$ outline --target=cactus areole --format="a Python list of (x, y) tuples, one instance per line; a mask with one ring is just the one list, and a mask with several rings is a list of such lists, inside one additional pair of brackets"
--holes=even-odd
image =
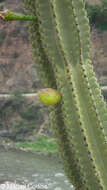
[(106, 104), (103, 99), (100, 88), (95, 76), (90, 58), (90, 29), (85, 8), (84, 0), (24, 0), (27, 11), (28, 9), (28, 14), (35, 16), (36, 20), (29, 23), (29, 31), (32, 44), (36, 67), (40, 78), (45, 88), (52, 88), (57, 90), (61, 95), (61, 101), (54, 106), (49, 106), (50, 113), (49, 118), (59, 150), (65, 172), (70, 181), (74, 186), (76, 190), (107, 190), (107, 138), (106, 140), (107, 132), (107, 111)]

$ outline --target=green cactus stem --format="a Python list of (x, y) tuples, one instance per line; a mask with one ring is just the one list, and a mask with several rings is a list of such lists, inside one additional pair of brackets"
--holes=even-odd
[(107, 111), (106, 104), (103, 99), (100, 88), (97, 82), (90, 59), (90, 28), (85, 9), (85, 5), (83, 0), (43, 0), (25, 0), (25, 4), (30, 14), (33, 14), (37, 18), (35, 22), (30, 23), (29, 27), (30, 33), (36, 65), (40, 78), (45, 86), (48, 88), (54, 88), (60, 92), (62, 97), (61, 102), (50, 108), (50, 120), (59, 149), (65, 172), (71, 182), (74, 186), (76, 190), (107, 190), (107, 146), (106, 142), (107, 126)]
[(3, 10), (5, 11), (0, 11), (0, 18), (4, 21), (11, 21), (15, 20), (16, 22), (16, 20), (25, 21), (35, 21), (36, 19), (36, 17), (32, 15), (33, 16), (27, 15), (25, 15), (20, 13), (16, 13), (9, 10)]
[(29, 23), (29, 31), (32, 44), (36, 67), (40, 78), (45, 88), (52, 88), (59, 92), (61, 99), (53, 106), (49, 106), (50, 114), (50, 123), (56, 139), (64, 169), (66, 174), (76, 190), (107, 190), (107, 107), (102, 96), (100, 88), (95, 76), (90, 58), (90, 29), (85, 8), (84, 0), (24, 0), (26, 8), (28, 9), (29, 14), (36, 18), (36, 19)]

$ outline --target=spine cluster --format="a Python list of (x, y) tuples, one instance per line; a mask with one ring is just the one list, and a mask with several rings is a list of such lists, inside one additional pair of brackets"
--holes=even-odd
[(36, 67), (40, 78), (46, 88), (53, 88), (59, 91), (62, 97), (60, 102), (56, 105), (50, 108), (50, 120), (59, 149), (63, 165), (64, 165), (65, 172), (71, 182), (74, 186), (76, 190), (107, 190), (107, 146), (106, 142), (107, 124), (107, 112), (106, 105), (101, 94), (101, 91), (95, 77), (90, 59), (90, 31), (89, 24), (85, 10), (85, 6), (83, 0), (25, 0), (25, 4), (30, 14), (36, 17), (36, 21), (29, 24), (30, 38), (31, 38)]

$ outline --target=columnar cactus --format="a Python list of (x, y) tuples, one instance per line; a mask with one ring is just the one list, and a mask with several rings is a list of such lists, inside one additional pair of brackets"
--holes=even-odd
[(106, 104), (103, 99), (101, 92), (93, 71), (93, 67), (90, 58), (90, 30), (85, 8), (84, 0), (25, 0), (25, 4), (30, 14), (36, 17), (35, 21), (29, 23), (30, 38), (31, 38), (36, 66), (39, 76), (43, 83), (44, 87), (49, 88), (53, 88), (59, 91), (62, 97), (61, 101), (56, 105), (49, 107), (50, 113), (50, 120), (59, 149), (62, 161), (66, 174), (76, 190), (107, 190), (107, 146), (106, 142), (107, 124), (107, 113)]

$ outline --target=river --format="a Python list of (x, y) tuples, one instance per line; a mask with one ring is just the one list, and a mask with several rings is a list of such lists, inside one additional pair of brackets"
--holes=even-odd
[(73, 186), (69, 183), (65, 175), (61, 164), (58, 159), (52, 157), (35, 154), (21, 151), (9, 150), (7, 151), (2, 148), (0, 148), (0, 190), (46, 190), (44, 189), (53, 190), (73, 190)]

